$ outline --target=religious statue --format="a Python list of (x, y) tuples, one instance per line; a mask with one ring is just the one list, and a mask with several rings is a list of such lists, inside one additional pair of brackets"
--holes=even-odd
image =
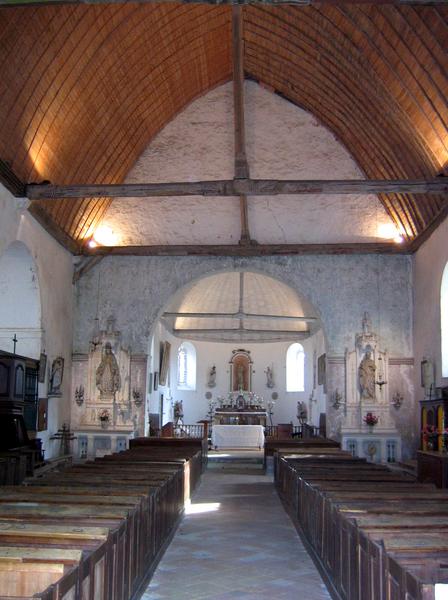
[(432, 361), (427, 357), (423, 357), (421, 364), (421, 384), (425, 391), (425, 398), (429, 398), (434, 390), (435, 379), (434, 372), (434, 365)]
[(299, 423), (304, 424), (307, 420), (307, 407), (305, 403), (306, 402), (301, 402), (300, 399), (297, 403), (297, 419), (301, 422)]
[(182, 420), (184, 415), (183, 410), (183, 402), (181, 401), (175, 401), (173, 406), (174, 420), (177, 426), (178, 422)]
[(108, 341), (105, 345), (101, 362), (96, 371), (96, 384), (101, 393), (101, 396), (111, 396), (115, 394), (115, 392), (119, 390), (121, 386), (121, 380), (117, 361), (112, 351), (111, 345)]
[(265, 372), (267, 381), (266, 382), (266, 386), (269, 388), (273, 388), (274, 386), (273, 374), (273, 370), (272, 367), (268, 366), (267, 367)]
[(243, 390), (244, 382), (244, 369), (243, 365), (239, 364), (237, 368), (237, 378), (238, 388), (239, 390)]
[(376, 366), (374, 361), (371, 356), (371, 352), (367, 351), (358, 368), (359, 382), (362, 400), (375, 400), (375, 378)]
[(209, 388), (212, 388), (216, 386), (216, 367), (217, 366), (213, 365), (209, 372), (208, 380), (207, 384)]

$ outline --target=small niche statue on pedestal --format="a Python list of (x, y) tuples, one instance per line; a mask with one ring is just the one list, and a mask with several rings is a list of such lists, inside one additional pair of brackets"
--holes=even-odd
[(266, 386), (269, 388), (273, 388), (274, 386), (273, 369), (271, 366), (267, 366), (265, 373), (266, 375)]
[(371, 352), (368, 350), (361, 362), (358, 370), (360, 390), (362, 400), (375, 400), (375, 378), (376, 366), (374, 361), (371, 356)]
[(216, 367), (214, 364), (210, 369), (208, 377), (207, 386), (210, 388), (214, 388), (216, 385)]

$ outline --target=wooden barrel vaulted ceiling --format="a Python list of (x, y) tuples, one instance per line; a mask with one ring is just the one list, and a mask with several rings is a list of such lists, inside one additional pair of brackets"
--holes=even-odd
[[(194, 99), (232, 78), (232, 7), (191, 4), (126, 4), (39, 6), (0, 9), (1, 69), (0, 156), (23, 182), (82, 183), (121, 183), (152, 138)], [(448, 61), (448, 6), (349, 4), (337, 1), (334, 5), (300, 6), (247, 5), (243, 8), (245, 76), (257, 80), (313, 114), (335, 134), (351, 153), (368, 179), (429, 179), (444, 172), (448, 164)], [(79, 245), (90, 235), (108, 208), (110, 198), (76, 200), (34, 201), (31, 211)], [(380, 196), (385, 208), (410, 241), (448, 211), (446, 196), (390, 194)]]

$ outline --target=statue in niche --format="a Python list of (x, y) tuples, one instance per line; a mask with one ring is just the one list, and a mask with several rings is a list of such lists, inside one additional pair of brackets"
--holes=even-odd
[(359, 383), (361, 394), (361, 400), (375, 400), (375, 378), (376, 366), (374, 361), (371, 356), (371, 352), (367, 351), (358, 368)]
[(269, 366), (268, 365), (265, 372), (266, 376), (266, 386), (269, 388), (273, 388), (274, 386), (273, 372), (273, 368)]
[(118, 364), (110, 343), (108, 341), (105, 345), (101, 362), (96, 371), (96, 384), (101, 393), (101, 396), (111, 396), (115, 394), (115, 392), (119, 390), (121, 386), (121, 381)]
[(434, 365), (432, 361), (427, 357), (423, 357), (421, 364), (421, 384), (425, 391), (425, 399), (431, 396), (434, 390), (435, 379), (434, 372)]
[(213, 365), (209, 372), (208, 380), (207, 384), (209, 388), (212, 388), (216, 386), (216, 367), (217, 366)]
[(242, 364), (239, 364), (237, 368), (237, 378), (238, 388), (239, 390), (243, 390), (244, 388), (244, 368)]

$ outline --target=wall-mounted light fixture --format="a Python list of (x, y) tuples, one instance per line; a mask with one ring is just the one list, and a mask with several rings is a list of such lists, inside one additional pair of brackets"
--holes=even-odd
[(404, 398), (402, 394), (401, 395), (398, 391), (393, 395), (391, 404), (393, 405), (396, 410), (400, 409), (401, 406), (404, 400)]

